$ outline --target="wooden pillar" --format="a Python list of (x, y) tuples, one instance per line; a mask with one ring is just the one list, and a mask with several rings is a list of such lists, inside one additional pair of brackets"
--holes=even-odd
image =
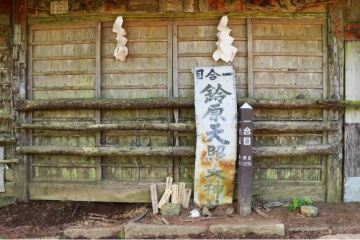
[[(345, 179), (344, 192), (344, 202), (353, 201), (360, 201), (360, 192), (359, 192), (360, 176), (360, 109), (355, 107), (347, 107), (345, 110), (345, 137), (344, 142), (345, 146), (344, 163), (344, 175)], [(360, 78), (359, 80), (360, 72), (360, 41), (346, 41), (345, 68), (345, 99), (349, 100), (360, 101)]]
[(253, 110), (251, 106), (246, 103), (240, 107), (241, 120), (239, 134), (240, 141), (239, 142), (240, 146), (239, 165), (238, 193), (239, 207), (239, 212), (241, 216), (249, 216), (251, 213), (252, 181), (253, 183)]

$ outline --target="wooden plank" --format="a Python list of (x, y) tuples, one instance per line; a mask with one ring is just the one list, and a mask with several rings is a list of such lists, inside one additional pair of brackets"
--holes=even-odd
[(345, 130), (345, 144), (344, 149), (345, 147), (344, 166), (344, 174), (345, 178), (350, 177), (360, 177), (360, 158), (359, 160), (360, 152), (360, 139), (359, 135), (360, 129), (360, 123), (347, 123), (346, 122), (344, 132)]
[(172, 183), (173, 179), (172, 177), (167, 177), (166, 180), (165, 185), (166, 183), (165, 188), (166, 189), (170, 189), (171, 190)]
[(180, 182), (179, 184), (179, 188), (178, 190), (179, 194), (178, 203), (181, 204), (182, 204), (184, 198), (186, 185), (184, 182)]
[[(235, 75), (233, 66), (223, 66), (219, 67), (196, 67), (194, 70), (195, 90), (196, 131), (196, 151), (195, 166), (194, 189), (194, 202), (201, 206), (208, 200), (214, 205), (231, 204), (233, 199), (234, 185), (235, 165), (237, 145), (237, 133), (233, 130), (237, 128), (237, 115), (236, 98)], [(218, 96), (216, 92), (220, 93)]]
[[(90, 156), (187, 156), (191, 157), (195, 155), (195, 151), (194, 147), (116, 147), (83, 147), (49, 146), (24, 146), (15, 148), (18, 154), (44, 154), (67, 155)], [(314, 155), (318, 154), (323, 155), (329, 155), (336, 154), (339, 150), (339, 146), (333, 145), (314, 145), (282, 146), (276, 146), (254, 147), (254, 157), (289, 156), (295, 156)]]
[[(96, 34), (95, 32), (96, 38), (96, 64), (95, 85), (95, 98), (101, 98), (101, 81), (102, 83), (101, 74), (101, 38), (102, 26), (101, 22), (98, 22), (96, 28)], [(97, 161), (96, 174), (96, 178), (98, 182), (101, 182), (102, 178), (102, 161), (101, 157), (98, 157), (96, 161)], [(101, 121), (101, 112), (98, 108), (96, 111), (95, 109), (95, 123), (100, 125)], [(98, 145), (102, 144), (101, 143), (101, 132), (99, 131), (97, 132), (96, 131), (95, 143)]]
[[(344, 146), (345, 150), (344, 163), (344, 172), (345, 178), (350, 177), (360, 177), (360, 161), (359, 157), (360, 153), (359, 145), (360, 141), (360, 114), (357, 108), (348, 108), (348, 106), (345, 110), (345, 125)], [(355, 41), (351, 41), (346, 43), (345, 68), (345, 99), (353, 101), (360, 101), (360, 92), (359, 94), (360, 84), (359, 78), (360, 70), (360, 58), (359, 54), (360, 48), (360, 44)]]
[[(194, 108), (194, 99), (189, 97), (169, 98), (165, 97), (163, 98), (150, 98), (128, 99), (90, 99), (86, 98), (64, 99), (34, 100), (17, 100), (15, 104), (15, 110), (20, 111), (50, 110), (71, 109), (110, 109), (114, 110), (137, 109), (173, 108)], [(326, 104), (324, 103), (334, 102), (334, 101), (326, 100), (292, 99), (276, 100), (253, 98), (237, 98), (237, 104), (241, 105), (246, 102), (255, 108), (262, 108), (297, 109), (302, 108), (306, 109), (311, 108), (330, 108), (334, 105)], [(339, 102), (335, 100), (335, 104), (339, 104)]]
[(157, 214), (158, 212), (158, 204), (157, 191), (156, 184), (152, 184), (150, 185), (151, 199), (153, 211), (153, 214)]
[(179, 199), (179, 185), (175, 184), (172, 184), (171, 189), (172, 190), (171, 197), (171, 203), (173, 203), (177, 204)]
[(328, 145), (325, 144), (321, 145), (307, 145), (303, 146), (299, 145), (295, 146), (283, 146), (275, 147), (271, 146), (259, 147), (254, 147), (254, 156), (256, 157), (263, 156), (261, 157), (280, 156), (293, 156), (310, 155), (314, 155), (318, 154), (323, 155), (330, 155), (335, 154), (340, 150), (339, 146), (333, 145)]
[(209, 8), (209, 0), (199, 0), (199, 11), (202, 12), (208, 12)]
[(253, 73), (254, 69), (253, 62), (253, 40), (252, 27), (253, 29), (252, 23), (252, 19), (247, 19), (247, 42), (248, 44), (247, 49), (248, 53), (247, 51), (248, 59), (247, 57), (248, 69), (248, 96), (249, 98), (253, 98), (254, 96), (254, 90), (253, 92), (254, 84)]
[[(39, 200), (87, 201), (108, 202), (142, 202), (147, 203), (151, 202), (151, 196), (149, 190), (151, 183), (137, 183), (125, 182), (127, 183), (97, 184), (91, 184), (87, 183), (83, 184), (72, 183), (74, 184), (60, 183), (29, 183), (29, 195), (30, 199)], [(164, 190), (165, 184), (160, 182), (157, 183), (158, 193), (158, 198), (160, 198), (161, 194)]]
[[(145, 19), (153, 20), (151, 19), (179, 19), (177, 18), (186, 19), (194, 19), (198, 20), (205, 19), (218, 19), (223, 16), (223, 12), (217, 11), (210, 12), (204, 9), (205, 12), (200, 12), (194, 15), (193, 13), (171, 12), (153, 12), (144, 14), (144, 13), (125, 12), (121, 14), (124, 19), (142, 21)], [(228, 13), (229, 18), (269, 18), (273, 19), (280, 18), (286, 19), (288, 21), (289, 18), (297, 19), (298, 18), (300, 19), (299, 24), (304, 20), (310, 19), (314, 20), (319, 19), (326, 19), (328, 13), (296, 12), (272, 12), (271, 16), (267, 12), (252, 11), (244, 12), (234, 12)], [(85, 16), (73, 15), (58, 17), (51, 17), (29, 18), (28, 24), (45, 24), (63, 23), (71, 25), (73, 22), (80, 23), (99, 22), (97, 21), (106, 22), (114, 22), (117, 16), (118, 15), (108, 15), (93, 15)], [(206, 9), (206, 2), (209, 2), (209, 0), (200, 0), (204, 3), (203, 5)], [(180, 6), (180, 12), (182, 7)]]
[[(179, 25), (176, 21), (173, 25), (173, 44), (172, 48), (173, 60), (173, 77), (172, 75), (173, 83), (172, 82), (173, 89), (173, 97), (179, 97), (179, 84), (178, 63), (178, 29)], [(180, 159), (178, 158), (174, 158), (174, 177), (175, 181), (179, 181), (180, 179), (180, 172), (179, 165)], [(173, 109), (174, 121), (175, 123), (179, 123), (179, 110), (180, 109), (177, 108)], [(179, 146), (179, 135), (178, 137), (179, 132), (175, 130), (174, 134), (175, 146)]]
[(116, 147), (87, 147), (53, 146), (26, 146), (22, 147), (17, 147), (15, 151), (19, 154), (44, 154), (67, 155), (90, 156), (194, 156), (194, 147)]
[(88, 131), (111, 130), (149, 130), (172, 131), (195, 131), (195, 123), (154, 123), (150, 122), (138, 123), (134, 122), (132, 123), (98, 124), (83, 124), (75, 125), (41, 124), (19, 124), (16, 128), (26, 129), (49, 130), (56, 130), (69, 131), (78, 130)]
[(0, 160), (0, 164), (3, 163), (8, 164), (15, 163), (19, 163), (19, 159), (8, 159), (4, 160)]
[(183, 3), (183, 12), (195, 12), (195, 0), (184, 0), (182, 1)]
[(247, 216), (251, 215), (251, 202), (253, 179), (253, 110), (251, 106), (246, 103), (240, 107), (240, 113), (241, 119), (239, 133), (239, 141), (240, 147), (238, 172), (239, 172), (238, 183), (239, 191), (238, 189), (239, 209), (239, 214), (242, 216)]
[(159, 202), (158, 207), (160, 208), (169, 201), (172, 191), (171, 189), (165, 189), (165, 191)]
[(277, 201), (287, 199), (300, 198), (305, 196), (310, 197), (312, 201), (317, 202), (317, 201), (324, 202), (326, 201), (326, 187), (324, 186), (267, 186), (257, 186), (256, 184), (253, 188), (252, 199), (254, 201), (260, 200), (269, 201)]
[(163, 0), (162, 0), (159, 0), (159, 12), (182, 12), (182, 1)]
[(188, 188), (186, 188), (185, 191), (183, 200), (182, 204), (182, 208), (187, 209), (188, 209), (189, 204), (192, 190)]

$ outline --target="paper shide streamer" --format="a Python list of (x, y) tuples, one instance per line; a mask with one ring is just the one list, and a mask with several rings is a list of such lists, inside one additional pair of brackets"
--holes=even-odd
[(120, 16), (119, 16), (114, 23), (112, 31), (116, 33), (117, 33), (116, 39), (117, 41), (117, 45), (114, 51), (114, 55), (116, 59), (116, 60), (125, 61), (125, 59), (128, 53), (128, 50), (126, 46), (124, 45), (127, 43), (127, 39), (124, 36), (126, 35), (126, 31), (122, 28), (123, 20), (124, 19)]
[(238, 49), (235, 47), (231, 45), (234, 39), (234, 38), (230, 36), (231, 29), (227, 27), (228, 19), (226, 15), (222, 17), (218, 26), (217, 29), (219, 31), (217, 35), (218, 36), (218, 40), (216, 44), (217, 45), (217, 49), (213, 54), (213, 58), (216, 62), (220, 59), (221, 59), (226, 62), (233, 61), (234, 58)]

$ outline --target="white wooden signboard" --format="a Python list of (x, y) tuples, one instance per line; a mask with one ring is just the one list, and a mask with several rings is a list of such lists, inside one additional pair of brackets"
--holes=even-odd
[(194, 202), (202, 206), (207, 199), (217, 205), (232, 203), (233, 198), (234, 186), (235, 163), (237, 154), (237, 103), (234, 70), (233, 66), (223, 66), (219, 67), (198, 67), (194, 69), (195, 87), (195, 97), (196, 129), (197, 135), (195, 168), (194, 191)]

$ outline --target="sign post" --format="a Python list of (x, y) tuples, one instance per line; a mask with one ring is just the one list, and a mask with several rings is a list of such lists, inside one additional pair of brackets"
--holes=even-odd
[(198, 67), (194, 69), (195, 87), (195, 98), (196, 130), (197, 134), (195, 167), (194, 188), (194, 202), (202, 207), (209, 200), (213, 205), (232, 204), (234, 188), (235, 165), (237, 156), (237, 104), (235, 78), (235, 72), (233, 66), (222, 66), (220, 67)]
[(250, 216), (251, 212), (252, 182), (253, 182), (253, 109), (249, 104), (245, 103), (240, 108), (241, 120), (239, 134), (240, 153), (239, 158), (239, 165), (238, 194), (239, 208), (239, 212), (241, 216)]

